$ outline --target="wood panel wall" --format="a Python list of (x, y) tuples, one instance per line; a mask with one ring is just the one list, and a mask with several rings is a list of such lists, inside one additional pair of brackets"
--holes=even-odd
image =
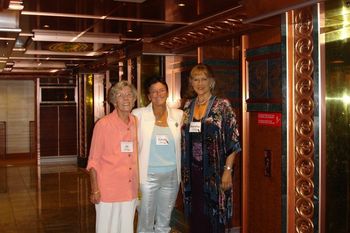
[[(264, 233), (277, 233), (281, 232), (281, 198), (281, 144), (282, 140), (281, 137), (282, 133), (280, 127), (262, 126), (257, 124), (257, 112), (250, 113), (249, 132), (250, 137), (249, 146), (249, 155), (250, 159), (249, 170), (249, 183), (247, 184), (249, 187), (248, 205), (249, 211), (248, 219), (249, 223), (249, 232)], [(264, 154), (265, 150), (271, 150), (271, 176), (265, 176), (265, 163)]]
[[(279, 70), (271, 68), (278, 63), (280, 56), (279, 43), (281, 42), (280, 21), (280, 17), (276, 17), (259, 23), (265, 24), (270, 26), (261, 31), (256, 31), (249, 34), (248, 39), (248, 48), (250, 56), (247, 62), (248, 80), (247, 99), (246, 100), (248, 109), (246, 114), (248, 128), (246, 141), (248, 150), (243, 167), (247, 176), (243, 185), (248, 192), (246, 194), (244, 225), (244, 232), (265, 233), (280, 233), (282, 226), (282, 201), (281, 186), (282, 146), (282, 129), (280, 125), (276, 127), (258, 124), (258, 116), (259, 112), (270, 113), (281, 112), (282, 97), (281, 74), (276, 75), (271, 73)], [(265, 153), (270, 153), (271, 157), (270, 176), (266, 174), (267, 170), (265, 157)], [(262, 91), (263, 85), (267, 85), (267, 89)], [(262, 64), (264, 67), (257, 67)]]

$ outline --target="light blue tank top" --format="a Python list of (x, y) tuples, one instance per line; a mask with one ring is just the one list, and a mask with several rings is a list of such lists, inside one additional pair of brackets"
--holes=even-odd
[(175, 145), (174, 138), (171, 132), (169, 127), (162, 127), (155, 125), (154, 130), (153, 128), (150, 150), (149, 165), (148, 169), (148, 173), (161, 173), (168, 172), (172, 171), (176, 169), (176, 162)]

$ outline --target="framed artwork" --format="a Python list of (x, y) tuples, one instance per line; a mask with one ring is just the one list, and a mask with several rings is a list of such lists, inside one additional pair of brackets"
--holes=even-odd
[(272, 45), (264, 47), (261, 48), (251, 49), (247, 52), (248, 68), (248, 80), (249, 96), (247, 101), (251, 103), (276, 103), (281, 102), (282, 98), (282, 84), (281, 63), (281, 59), (279, 49), (280, 49), (279, 45)]
[(263, 99), (267, 99), (268, 97), (268, 61), (266, 60), (258, 60), (260, 61), (255, 61), (249, 62), (248, 68), (249, 80), (249, 99), (252, 100)]

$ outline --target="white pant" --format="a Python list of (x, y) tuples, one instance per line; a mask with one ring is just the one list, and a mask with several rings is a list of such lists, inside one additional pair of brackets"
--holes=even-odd
[(136, 206), (136, 199), (124, 202), (115, 202), (111, 203), (101, 202), (99, 204), (95, 204), (96, 214), (96, 233), (134, 233), (134, 218)]
[(137, 232), (142, 233), (166, 233), (170, 232), (171, 228), (169, 226), (172, 211), (175, 204), (176, 199), (179, 187), (178, 183), (176, 170), (165, 173), (161, 173), (149, 174), (146, 182), (140, 186), (141, 191), (142, 195), (138, 218), (138, 228)]

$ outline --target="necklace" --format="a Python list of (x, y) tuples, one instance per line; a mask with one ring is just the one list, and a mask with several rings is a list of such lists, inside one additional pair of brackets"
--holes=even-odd
[(161, 119), (156, 119), (157, 124), (158, 123), (162, 123), (164, 121)]
[(196, 103), (197, 105), (201, 105), (206, 104), (211, 97), (211, 95), (209, 95), (209, 97), (205, 99), (200, 101), (197, 95), (197, 99)]
[(163, 111), (159, 114), (155, 114), (154, 112), (155, 119), (157, 124), (158, 123), (163, 123), (164, 121), (164, 117), (166, 110)]

